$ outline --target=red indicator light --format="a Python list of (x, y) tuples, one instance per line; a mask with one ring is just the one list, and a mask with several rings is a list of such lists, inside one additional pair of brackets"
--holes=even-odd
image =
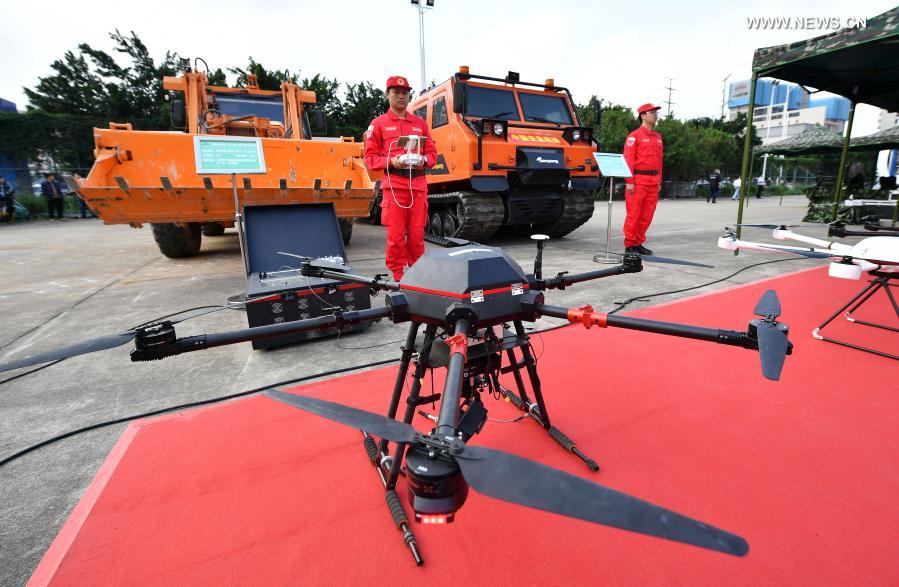
[(425, 524), (437, 525), (442, 524), (447, 524), (452, 522), (454, 517), (453, 514), (421, 514), (415, 513), (416, 521)]

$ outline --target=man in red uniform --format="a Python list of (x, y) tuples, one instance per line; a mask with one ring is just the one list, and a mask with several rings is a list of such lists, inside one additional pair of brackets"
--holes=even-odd
[(651, 255), (652, 251), (642, 245), (646, 239), (646, 232), (651, 223), (657, 205), (662, 175), (663, 155), (663, 143), (661, 135), (653, 130), (657, 123), (659, 106), (648, 103), (639, 107), (638, 114), (642, 125), (626, 137), (623, 154), (634, 177), (626, 179), (626, 217), (624, 225), (625, 244), (626, 252)]
[[(384, 170), (384, 175), (381, 181), (382, 206), (382, 220), (387, 229), (386, 250), (386, 264), (397, 281), (403, 277), (405, 267), (410, 266), (424, 253), (424, 232), (428, 216), (427, 205), (427, 184), (424, 169), (434, 167), (437, 159), (436, 147), (426, 121), (406, 111), (410, 96), (410, 86), (403, 76), (391, 76), (386, 82), (386, 93), (389, 104), (388, 111), (374, 120), (368, 128), (365, 143), (365, 165), (370, 170)], [(413, 135), (420, 137), (420, 152), (427, 160), (419, 165), (404, 164), (398, 157), (407, 151), (398, 144), (399, 137)]]

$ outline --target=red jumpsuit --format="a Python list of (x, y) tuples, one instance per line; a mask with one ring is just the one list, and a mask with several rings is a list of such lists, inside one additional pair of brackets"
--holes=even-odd
[(663, 143), (661, 135), (657, 132), (648, 130), (642, 126), (628, 135), (625, 142), (623, 154), (633, 174), (632, 178), (626, 179), (626, 184), (635, 186), (633, 192), (626, 190), (626, 217), (624, 225), (625, 247), (640, 246), (646, 239), (646, 232), (652, 221), (657, 204), (662, 175), (663, 155)]
[(364, 158), (367, 169), (385, 171), (381, 184), (382, 202), (382, 221), (387, 227), (386, 250), (386, 264), (397, 280), (402, 278), (405, 267), (410, 266), (424, 253), (424, 231), (427, 221), (427, 182), (423, 170), (412, 170), (411, 179), (409, 169), (398, 169), (391, 167), (389, 162), (392, 157), (406, 153), (405, 149), (398, 146), (396, 142), (400, 136), (415, 135), (426, 138), (420, 152), (427, 157), (426, 169), (433, 167), (437, 160), (437, 151), (426, 122), (410, 112), (405, 112), (405, 118), (399, 118), (391, 110), (372, 121), (366, 133)]

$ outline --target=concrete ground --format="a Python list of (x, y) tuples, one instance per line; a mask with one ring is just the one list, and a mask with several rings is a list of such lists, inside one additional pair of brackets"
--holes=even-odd
[[(192, 307), (224, 304), (228, 297), (245, 291), (237, 237), (232, 230), (220, 237), (205, 237), (201, 254), (192, 259), (170, 260), (159, 254), (148, 227), (138, 231), (125, 226), (104, 226), (99, 220), (69, 220), (0, 226), (0, 247), (4, 259), (0, 292), (0, 361), (123, 330)], [(408, 326), (381, 322), (364, 332), (268, 351), (254, 351), (247, 343), (146, 363), (129, 362), (130, 345), (71, 359), (17, 379), (26, 369), (0, 375), (0, 458), (64, 432), (100, 422), (267, 385), (322, 371), (396, 357)], [(126, 425), (118, 424), (68, 438), (25, 455), (0, 469), (0, 585), (24, 585)], [(546, 295), (548, 303), (575, 307), (589, 303), (602, 312), (616, 308), (615, 302), (639, 295), (689, 287), (719, 279), (753, 263), (787, 257), (774, 253), (749, 252), (737, 257), (715, 246), (723, 226), (735, 223), (736, 204), (726, 199), (714, 205), (699, 201), (661, 201), (647, 243), (659, 255), (715, 264), (714, 270), (646, 263), (643, 273), (601, 280)], [(551, 241), (545, 252), (544, 275), (597, 269), (591, 258), (605, 247), (606, 203), (599, 202), (592, 220), (567, 238)], [(357, 274), (384, 273), (384, 228), (357, 223), (347, 253)], [(707, 288), (653, 298), (628, 306), (633, 308), (791, 272), (821, 263), (798, 257), (791, 261), (760, 266)], [(806, 210), (805, 196), (752, 200), (743, 221), (798, 223)], [(177, 327), (180, 336), (247, 327), (244, 312), (226, 309), (193, 319)], [(502, 247), (529, 272), (536, 249), (528, 239), (503, 237), (490, 243)], [(613, 214), (613, 250), (622, 251), (623, 202), (615, 202)], [(751, 315), (752, 307), (727, 324), (705, 325), (742, 329)], [(770, 232), (761, 230), (746, 235), (770, 242)], [(827, 235), (823, 227), (802, 230), (813, 237)], [(540, 320), (540, 329), (559, 322)]]

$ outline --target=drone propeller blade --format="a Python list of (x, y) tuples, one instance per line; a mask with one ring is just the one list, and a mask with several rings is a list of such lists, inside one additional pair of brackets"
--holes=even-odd
[(761, 228), (774, 230), (779, 229), (783, 229), (800, 227), (804, 227), (808, 228), (817, 227), (814, 225), (805, 225), (783, 224), (762, 224), (744, 223), (739, 224), (735, 224), (735, 226)]
[(135, 331), (127, 331), (91, 339), (25, 358), (0, 364), (0, 372), (7, 371), (54, 361), (113, 348), (126, 344), (134, 339), (137, 334)]
[(758, 344), (764, 378), (775, 381), (779, 380), (784, 364), (789, 345), (787, 335), (773, 323), (765, 321), (759, 324), (757, 328)]
[(339, 423), (362, 430), (378, 437), (394, 442), (412, 442), (419, 434), (410, 425), (377, 414), (336, 403), (300, 395), (291, 394), (278, 390), (270, 390), (263, 393), (268, 397), (300, 409)]
[(456, 460), (466, 481), (477, 491), (490, 497), (565, 516), (671, 540), (738, 556), (744, 556), (748, 551), (748, 545), (743, 538), (639, 499), (561, 471), (509, 453), (478, 446), (466, 446)]
[(795, 248), (778, 247), (759, 245), (760, 248), (774, 251), (794, 254), (811, 258), (831, 258), (835, 256), (843, 256), (814, 251)]
[[(671, 264), (709, 268), (714, 268), (714, 266), (695, 262), (671, 258), (661, 257), (653, 255), (639, 255), (642, 260), (655, 263)], [(613, 252), (610, 254), (623, 257), (625, 254)], [(595, 255), (594, 260), (600, 257), (600, 255)]]
[(661, 263), (681, 265), (708, 268), (714, 268), (714, 266), (706, 264), (678, 259), (668, 258), (651, 255), (641, 255), (641, 260), (657, 263)]
[(781, 313), (781, 307), (779, 299), (775, 290), (767, 290), (763, 296), (761, 297), (754, 310), (754, 314), (761, 316), (769, 316), (778, 317)]

